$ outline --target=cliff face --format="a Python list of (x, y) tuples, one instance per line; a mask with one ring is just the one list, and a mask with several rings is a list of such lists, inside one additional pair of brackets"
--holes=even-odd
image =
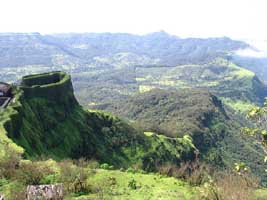
[[(125, 122), (114, 116), (103, 112), (89, 111), (84, 110), (77, 102), (74, 96), (70, 76), (61, 72), (54, 72), (23, 77), (21, 86), (14, 91), (14, 100), (2, 114), (8, 114), (6, 111), (10, 110), (11, 115), (7, 115), (7, 119), (3, 124), (4, 133), (0, 135), (7, 135), (12, 141), (6, 137), (12, 145), (15, 143), (24, 149), (24, 155), (29, 158), (43, 155), (56, 158), (77, 158), (81, 157), (94, 158), (103, 162), (107, 162), (117, 166), (128, 166), (134, 163), (140, 163), (145, 169), (154, 169), (153, 165), (159, 162), (172, 161), (178, 163), (185, 160), (194, 158), (194, 147), (189, 138), (179, 138), (176, 142), (172, 142), (173, 139), (165, 137), (148, 137), (135, 129)], [(151, 153), (156, 159), (148, 162), (146, 158)], [(160, 154), (156, 147), (160, 140), (162, 145)], [(18, 146), (21, 152), (23, 150)]]
[[(30, 157), (44, 155), (59, 158), (70, 157), (74, 158), (79, 157), (92, 157), (106, 161), (112, 161), (112, 156), (109, 156), (109, 140), (104, 130), (112, 128), (116, 129), (133, 139), (137, 136), (137, 132), (126, 124), (116, 125), (119, 119), (106, 115), (92, 112), (90, 113), (84, 110), (77, 102), (74, 96), (70, 76), (61, 72), (49, 73), (23, 77), (21, 87), (17, 90), (20, 94), (16, 99), (21, 105), (13, 108), (15, 114), (11, 116), (10, 120), (3, 124), (9, 137), (19, 145), (24, 148), (26, 156)], [(118, 134), (117, 131), (107, 131), (109, 135)]]

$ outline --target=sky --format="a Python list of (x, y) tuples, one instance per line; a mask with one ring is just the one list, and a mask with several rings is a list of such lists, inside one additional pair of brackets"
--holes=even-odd
[(267, 0), (0, 0), (0, 32), (39, 32), (44, 34), (48, 33), (69, 32), (125, 32), (137, 34), (143, 34), (163, 30), (171, 34), (183, 37), (214, 37), (227, 36), (236, 39), (240, 39), (267, 40)]

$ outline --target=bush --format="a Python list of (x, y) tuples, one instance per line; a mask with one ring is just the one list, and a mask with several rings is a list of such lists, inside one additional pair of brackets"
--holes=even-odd
[(101, 169), (105, 169), (108, 170), (109, 168), (109, 164), (105, 163), (101, 164), (100, 167)]
[(100, 167), (99, 163), (95, 160), (89, 160), (88, 163), (87, 167), (91, 169), (96, 169)]
[(22, 200), (26, 199), (26, 187), (20, 183), (15, 183), (10, 189), (10, 194), (4, 199), (7, 200)]
[(60, 169), (60, 176), (59, 180), (64, 184), (64, 188), (65, 188), (67, 192), (81, 194), (85, 194), (91, 192), (91, 185), (89, 185), (87, 181), (87, 177), (89, 176), (90, 172), (88, 169), (75, 165), (74, 165), (72, 161), (61, 161), (63, 162), (59, 163)]
[(6, 153), (5, 156), (0, 159), (0, 178), (4, 178), (11, 179), (14, 175), (19, 166), (20, 159), (21, 159), (20, 155), (10, 149), (5, 149)]
[(251, 175), (248, 174), (241, 176), (237, 174), (230, 173), (228, 174), (222, 175), (220, 179), (216, 181), (216, 185), (218, 189), (218, 193), (219, 199), (228, 200), (233, 200), (231, 199), (240, 200), (249, 200), (253, 199), (253, 194), (255, 190), (256, 187), (258, 187), (259, 182), (256, 178)]
[(241, 176), (235, 173), (221, 173), (214, 176), (217, 177), (214, 181), (211, 180), (202, 185), (199, 190), (198, 195), (195, 199), (200, 200), (206, 199), (207, 200), (249, 200), (254, 199), (254, 194), (255, 190), (258, 186), (258, 180), (254, 177), (248, 174)]
[(86, 168), (95, 169), (99, 168), (99, 163), (95, 160), (88, 160), (85, 158), (81, 158), (77, 160), (74, 160), (73, 162), (74, 164), (80, 167)]
[(137, 184), (136, 180), (132, 179), (131, 179), (128, 184), (128, 187), (134, 190), (138, 189), (137, 188)]
[(41, 162), (23, 161), (22, 163), (21, 161), (19, 168), (13, 176), (14, 179), (26, 185), (35, 185), (42, 184), (42, 180), (54, 173), (52, 169), (48, 166)]
[(128, 173), (136, 173), (136, 170), (134, 168), (130, 167), (125, 171)]
[(196, 186), (200, 185), (205, 182), (209, 180), (210, 174), (212, 174), (213, 169), (206, 164), (196, 161), (194, 162), (189, 162), (181, 163), (180, 166), (179, 166), (172, 164), (161, 165), (157, 168), (160, 174), (166, 175), (185, 180), (186, 181), (191, 185)]

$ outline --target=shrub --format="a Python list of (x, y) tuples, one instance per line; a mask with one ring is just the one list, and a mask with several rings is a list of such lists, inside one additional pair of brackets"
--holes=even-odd
[(20, 183), (15, 183), (10, 189), (10, 193), (7, 197), (7, 198), (4, 199), (8, 200), (22, 200), (26, 199), (26, 187)]
[(5, 149), (6, 152), (5, 156), (0, 159), (0, 178), (5, 178), (9, 179), (13, 177), (15, 173), (19, 166), (19, 163), (21, 158), (19, 154), (15, 152), (10, 149)]
[(107, 169), (105, 170), (109, 169), (109, 164), (105, 163), (101, 164), (100, 167), (102, 169)]
[(87, 167), (91, 169), (96, 169), (100, 167), (99, 163), (95, 160), (89, 160), (88, 163)]
[(132, 179), (131, 179), (128, 184), (128, 187), (134, 190), (138, 189), (137, 188), (137, 184), (136, 180)]
[(74, 160), (73, 162), (74, 164), (80, 167), (86, 168), (95, 169), (99, 168), (99, 163), (95, 160), (91, 159), (93, 160), (88, 160), (85, 158), (81, 158), (77, 160)]
[(91, 190), (91, 185), (88, 184), (87, 179), (87, 178), (90, 173), (91, 172), (87, 169), (86, 168), (75, 165), (70, 161), (61, 161), (63, 162), (59, 163), (60, 169), (60, 176), (59, 180), (64, 184), (64, 188), (65, 188), (67, 192), (80, 194), (89, 193)]
[(210, 179), (211, 180), (207, 182), (201, 186), (199, 190), (198, 195), (195, 199), (200, 200), (206, 199), (207, 200), (249, 200), (254, 199), (254, 194), (255, 190), (258, 185), (258, 180), (254, 177), (248, 174), (241, 176), (235, 173), (220, 173), (213, 177), (217, 177), (214, 181)]
[(194, 162), (188, 162), (182, 163), (178, 166), (173, 164), (167, 164), (158, 166), (157, 168), (160, 174), (166, 175), (185, 180), (186, 181), (190, 184), (194, 186), (196, 186), (200, 185), (210, 179), (209, 178), (210, 174), (212, 174), (212, 168), (207, 165), (207, 164), (199, 162), (200, 161), (196, 161)]
[(248, 200), (253, 199), (253, 194), (255, 189), (258, 185), (259, 181), (256, 178), (249, 174), (244, 175), (240, 176), (241, 175), (230, 173), (228, 173), (221, 176), (220, 176), (219, 180), (216, 181), (216, 185), (218, 189), (218, 193), (219, 199), (228, 200), (233, 200), (231, 199), (240, 200)]
[(135, 173), (136, 171), (134, 168), (130, 167), (125, 171), (128, 173)]
[(42, 180), (46, 177), (54, 173), (50, 167), (41, 162), (24, 161), (22, 162), (21, 162), (19, 167), (15, 174), (14, 176), (13, 174), (13, 178), (26, 185), (35, 185), (42, 184)]

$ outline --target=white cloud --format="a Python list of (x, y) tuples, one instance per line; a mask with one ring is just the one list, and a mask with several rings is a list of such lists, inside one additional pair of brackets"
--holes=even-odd
[(242, 56), (248, 57), (261, 58), (267, 58), (267, 52), (261, 51), (257, 51), (253, 49), (247, 48), (249, 49), (238, 50), (236, 53), (237, 55)]
[(236, 52), (237, 55), (249, 57), (262, 58), (267, 58), (267, 40), (245, 40), (249, 45), (250, 43), (251, 48), (241, 49), (237, 51)]
[(235, 38), (267, 38), (267, 14), (266, 10), (267, 4), (267, 0), (164, 0), (22, 0), (2, 0), (0, 3), (0, 31), (3, 32), (40, 32), (44, 33), (57, 32), (128, 32), (142, 34), (163, 29), (170, 33), (185, 37), (190, 37), (229, 36)]

